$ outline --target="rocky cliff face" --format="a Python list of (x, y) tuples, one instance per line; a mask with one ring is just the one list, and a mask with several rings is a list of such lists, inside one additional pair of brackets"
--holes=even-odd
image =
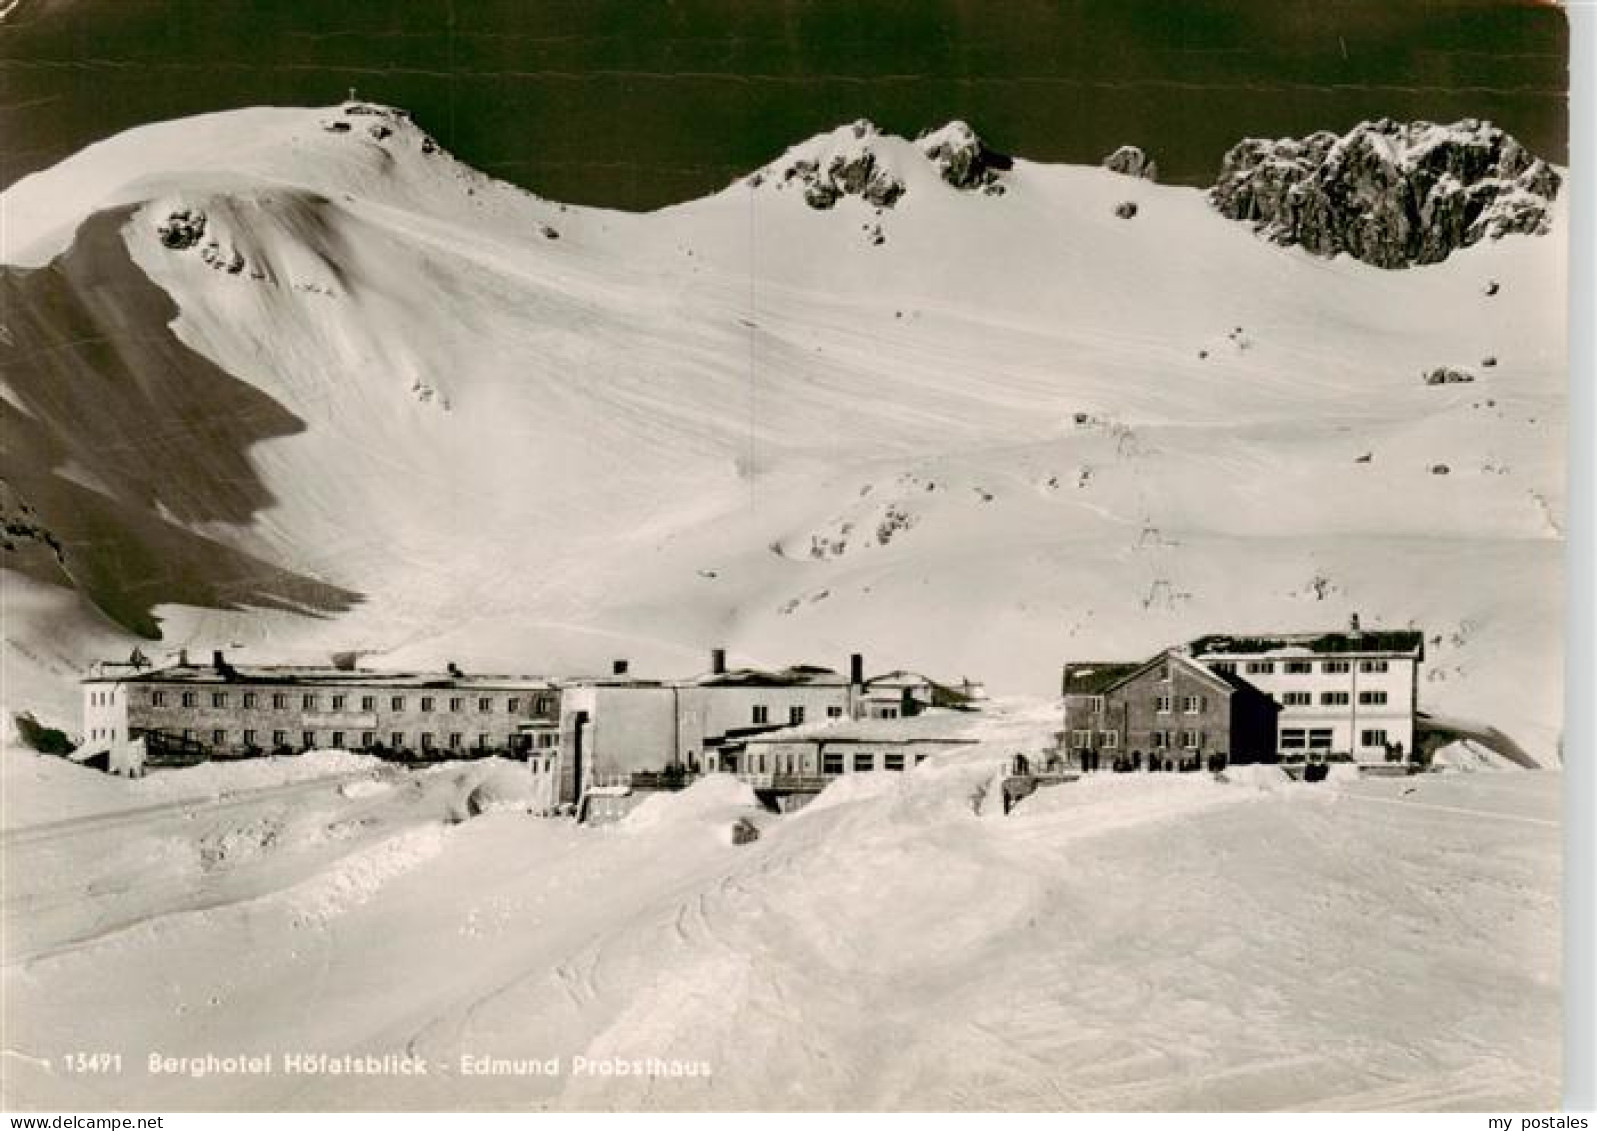
[(1318, 255), (1348, 254), (1384, 269), (1439, 262), (1459, 248), (1514, 232), (1543, 235), (1550, 227), (1549, 207), (1562, 182), (1557, 171), (1492, 124), (1468, 119), (1448, 125), (1383, 119), (1362, 123), (1344, 136), (1322, 131), (1300, 139), (1245, 139), (1227, 153), (1209, 200), (1224, 216), (1253, 223), (1257, 231), (1282, 245), (1300, 245)]

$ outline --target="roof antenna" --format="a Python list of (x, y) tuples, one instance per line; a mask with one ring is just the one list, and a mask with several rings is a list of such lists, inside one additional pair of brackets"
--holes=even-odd
[(357, 101), (357, 92), (356, 87), (352, 85), (348, 89), (348, 94), (347, 101), (352, 103)]

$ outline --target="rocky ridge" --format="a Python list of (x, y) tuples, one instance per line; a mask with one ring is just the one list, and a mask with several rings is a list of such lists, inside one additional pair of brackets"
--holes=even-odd
[(1550, 207), (1563, 181), (1558, 171), (1493, 124), (1468, 118), (1450, 125), (1382, 119), (1358, 124), (1344, 136), (1323, 130), (1303, 138), (1245, 139), (1225, 154), (1218, 181), (1208, 194), (1212, 205), (1226, 217), (1252, 223), (1258, 233), (1282, 245), (1298, 245), (1322, 257), (1344, 254), (1385, 269), (1440, 262), (1456, 250), (1512, 233), (1545, 234), (1551, 226)]

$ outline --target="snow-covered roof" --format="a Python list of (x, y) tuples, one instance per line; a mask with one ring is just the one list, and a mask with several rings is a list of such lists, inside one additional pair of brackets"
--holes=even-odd
[(825, 720), (763, 733), (746, 739), (747, 745), (798, 742), (870, 742), (874, 743), (919, 742), (975, 743), (982, 716), (975, 712), (933, 709), (911, 717), (891, 719), (872, 718), (858, 719), (845, 718)]
[(112, 675), (106, 674), (87, 677), (82, 683), (227, 684), (326, 685), (395, 688), (489, 688), (511, 690), (555, 690), (557, 685), (547, 677), (480, 673), (451, 674), (444, 672), (386, 672), (317, 666), (273, 665), (176, 665)]
[(1211, 634), (1193, 640), (1189, 646), (1191, 653), (1199, 657), (1219, 655), (1232, 656), (1324, 654), (1368, 656), (1412, 656), (1423, 659), (1424, 635), (1422, 631), (1405, 629), (1335, 632), (1316, 632), (1230, 635), (1226, 634)]

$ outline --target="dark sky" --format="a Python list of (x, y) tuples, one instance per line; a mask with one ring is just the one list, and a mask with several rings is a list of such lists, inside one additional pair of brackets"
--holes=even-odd
[(356, 85), (361, 96), (403, 105), (450, 149), (474, 165), (557, 200), (638, 209), (711, 192), (807, 136), (861, 116), (906, 135), (963, 116), (996, 148), (1038, 160), (1093, 162), (1122, 142), (1141, 144), (1158, 158), (1165, 181), (1209, 183), (1226, 148), (1240, 137), (1345, 129), (1362, 118), (1490, 118), (1554, 161), (1567, 162), (1567, 26), (1557, 6), (1516, 0), (693, 0), (25, 0), (0, 29), (0, 187), (95, 140), (140, 123), (250, 104), (330, 104)]

